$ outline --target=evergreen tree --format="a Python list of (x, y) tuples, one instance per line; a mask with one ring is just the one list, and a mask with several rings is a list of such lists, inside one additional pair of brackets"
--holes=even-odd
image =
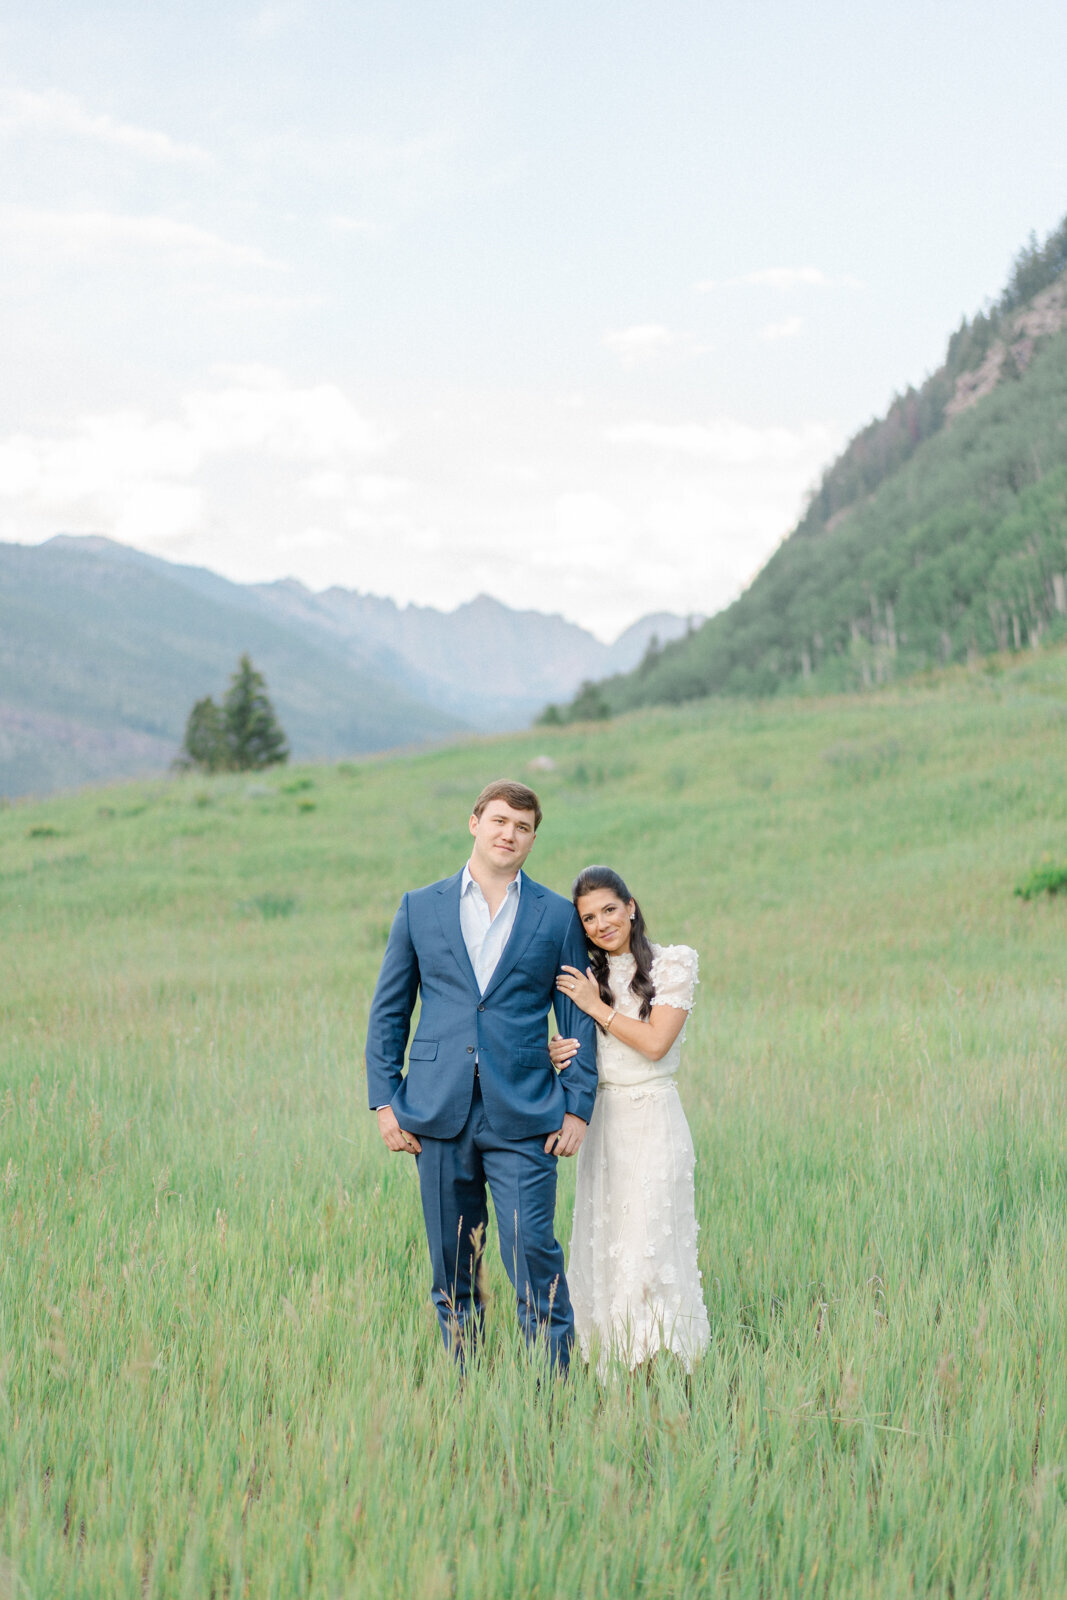
[[(640, 674), (646, 674), (652, 670), (660, 658), (662, 651), (658, 635), (654, 631), (648, 641), (642, 658), (636, 670)], [(691, 620), (687, 622), (687, 634), (692, 631)]]
[(212, 773), (224, 770), (229, 766), (229, 753), (222, 711), (209, 695), (195, 703), (188, 717), (182, 748), (176, 763), (180, 767), (194, 767)]
[(597, 684), (590, 680), (584, 680), (569, 709), (567, 720), (576, 721), (605, 720), (612, 716), (611, 707)]
[(288, 760), (289, 750), (286, 736), (278, 722), (262, 676), (254, 667), (248, 655), (243, 654), (223, 701), (222, 712), (230, 766), (236, 770), (262, 769)]

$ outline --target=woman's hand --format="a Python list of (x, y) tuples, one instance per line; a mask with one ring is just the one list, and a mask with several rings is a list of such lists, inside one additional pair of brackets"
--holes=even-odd
[(572, 1058), (578, 1053), (580, 1046), (578, 1040), (571, 1038), (566, 1039), (556, 1034), (550, 1041), (548, 1047), (553, 1066), (558, 1070), (564, 1069)]
[(600, 996), (599, 988), (590, 967), (583, 973), (575, 967), (563, 965), (561, 971), (556, 980), (556, 989), (573, 1001), (584, 1013), (597, 1019), (597, 1014), (608, 1010)]

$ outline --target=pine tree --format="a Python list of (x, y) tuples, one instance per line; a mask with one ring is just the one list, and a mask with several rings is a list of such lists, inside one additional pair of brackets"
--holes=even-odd
[(260, 769), (287, 761), (290, 753), (285, 733), (278, 722), (262, 676), (254, 667), (248, 655), (243, 654), (223, 701), (222, 712), (230, 766), (235, 770)]
[(573, 721), (605, 720), (610, 718), (612, 714), (610, 705), (597, 684), (588, 679), (584, 680), (569, 709), (568, 720)]
[(194, 767), (212, 773), (227, 769), (230, 763), (223, 713), (211, 697), (206, 696), (195, 703), (188, 717), (182, 748), (176, 763), (178, 767)]

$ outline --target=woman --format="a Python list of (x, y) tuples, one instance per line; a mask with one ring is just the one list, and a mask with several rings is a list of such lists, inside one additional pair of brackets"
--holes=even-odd
[[(688, 1372), (710, 1338), (697, 1261), (693, 1174), (695, 1151), (675, 1083), (686, 1020), (693, 1003), (699, 957), (690, 947), (650, 945), (640, 909), (620, 876), (607, 866), (590, 866), (574, 881), (573, 898), (589, 942), (591, 961), (586, 972), (564, 965), (556, 985), (598, 1024), (598, 1095), (589, 1130), (580, 1150), (568, 1277), (582, 1357), (597, 1349), (602, 1370), (613, 1354), (633, 1369), (663, 1348), (677, 1354)], [(554, 1064), (562, 1068), (577, 1051), (577, 1041), (555, 1038), (550, 1047)]]

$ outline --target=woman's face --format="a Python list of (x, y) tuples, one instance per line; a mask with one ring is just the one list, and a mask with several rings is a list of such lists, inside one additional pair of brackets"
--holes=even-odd
[(634, 910), (634, 901), (621, 901), (612, 891), (605, 889), (596, 889), (580, 896), (577, 901), (577, 910), (588, 939), (597, 946), (612, 954), (629, 953), (631, 940), (631, 916)]

